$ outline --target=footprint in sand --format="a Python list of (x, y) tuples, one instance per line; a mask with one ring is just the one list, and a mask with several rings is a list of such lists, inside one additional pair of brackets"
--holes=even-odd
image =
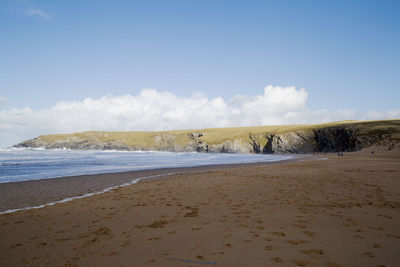
[(375, 258), (375, 255), (371, 254), (373, 253), (367, 252), (366, 251), (365, 255), (371, 258)]
[(53, 239), (55, 241), (68, 241), (72, 239), (70, 238), (65, 237), (62, 237)]
[(305, 250), (302, 250), (302, 253), (309, 255), (311, 254), (314, 255), (322, 255), (324, 254), (322, 250), (318, 249), (309, 249)]
[(183, 216), (186, 217), (198, 217), (199, 209), (197, 208), (189, 208), (191, 207), (187, 208), (191, 210), (192, 211), (187, 213)]
[(47, 246), (47, 243), (46, 242), (42, 242), (37, 244), (36, 243), (36, 247), (40, 247)]
[(374, 230), (384, 231), (384, 228), (380, 227), (375, 227), (372, 226), (368, 227), (369, 229)]
[(286, 236), (286, 234), (282, 232), (273, 232), (273, 234), (280, 236)]
[(298, 266), (304, 266), (308, 265), (313, 264), (313, 263), (305, 261), (294, 261), (294, 263)]
[(310, 237), (314, 237), (315, 235), (315, 233), (310, 231), (304, 231), (305, 234)]
[(388, 238), (389, 237), (399, 238), (400, 240), (400, 235), (392, 234), (387, 234)]
[(147, 239), (150, 241), (154, 241), (162, 239), (162, 237), (155, 237)]
[(287, 242), (293, 245), (297, 245), (300, 243), (294, 240), (290, 240)]
[(380, 216), (386, 219), (393, 219), (393, 217), (389, 215), (384, 215), (380, 214), (376, 216)]
[(163, 228), (167, 223), (168, 225), (168, 222), (164, 220), (158, 220), (154, 221), (154, 222), (150, 224), (145, 226), (145, 227), (150, 228)]
[(276, 262), (283, 262), (284, 260), (280, 257), (273, 257), (272, 260)]
[(128, 247), (131, 243), (131, 241), (129, 240), (125, 240), (121, 245), (121, 247)]

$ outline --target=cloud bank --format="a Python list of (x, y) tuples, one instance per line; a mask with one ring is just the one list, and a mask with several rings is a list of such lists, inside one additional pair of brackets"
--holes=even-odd
[(309, 110), (306, 104), (308, 93), (304, 88), (298, 89), (291, 87), (267, 86), (262, 94), (255, 96), (238, 95), (227, 101), (220, 97), (211, 99), (199, 94), (194, 94), (189, 97), (181, 97), (169, 92), (164, 92), (153, 89), (144, 89), (136, 96), (129, 95), (119, 96), (105, 96), (97, 99), (87, 98), (81, 101), (59, 102), (49, 109), (35, 110), (28, 107), (22, 109), (0, 110), (0, 147), (9, 146), (26, 139), (32, 138), (42, 134), (57, 133), (68, 133), (93, 130), (112, 131), (133, 131), (146, 130), (150, 131), (180, 129), (191, 129), (236, 126), (278, 125), (283, 124), (317, 123), (351, 119), (379, 119), (400, 117), (400, 110), (384, 112), (377, 112), (371, 111), (358, 117), (355, 110), (330, 111), (326, 110)]

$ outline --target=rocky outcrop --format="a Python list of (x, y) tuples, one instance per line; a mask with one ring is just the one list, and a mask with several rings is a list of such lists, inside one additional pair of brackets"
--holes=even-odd
[(333, 127), (331, 128), (320, 128), (314, 129), (310, 132), (306, 132), (300, 131), (277, 134), (270, 133), (265, 135), (266, 143), (262, 150), (262, 153), (302, 153), (325, 152), (337, 152), (341, 151), (346, 152), (357, 151), (375, 145), (387, 146), (388, 150), (400, 144), (400, 139), (395, 138), (391, 139), (391, 134), (386, 134), (378, 133), (373, 135), (363, 134), (354, 129), (341, 127)]
[[(382, 146), (392, 149), (400, 146), (400, 119), (391, 121), (348, 123), (341, 123), (337, 125), (321, 126), (304, 126), (294, 130), (286, 130), (262, 131), (258, 128), (242, 128), (247, 130), (238, 136), (234, 131), (230, 132), (223, 129), (213, 129), (213, 131), (178, 131), (151, 133), (127, 132), (90, 132), (66, 135), (41, 136), (37, 138), (20, 143), (15, 147), (41, 147), (52, 149), (105, 150), (147, 150), (185, 152), (191, 151), (217, 153), (260, 153), (269, 154), (292, 153), (332, 152), (345, 151), (355, 151), (374, 146)], [(252, 129), (258, 130), (253, 132)]]
[(219, 144), (214, 144), (210, 146), (209, 151), (209, 152), (222, 153), (254, 153), (254, 151), (250, 145), (243, 141), (239, 139), (234, 139), (232, 140), (227, 140)]
[(154, 136), (154, 145), (159, 148), (157, 149), (160, 151), (176, 151), (177, 147), (175, 145), (175, 136), (166, 134), (165, 133), (161, 133)]
[(266, 145), (264, 147), (262, 151), (266, 154), (275, 153), (309, 153), (314, 151), (314, 141), (312, 137), (313, 136), (309, 136), (302, 132), (286, 132), (288, 133), (276, 134), (267, 134), (265, 138), (267, 139)]
[(48, 149), (62, 149), (85, 150), (116, 150), (125, 151), (136, 150), (140, 150), (139, 147), (129, 147), (120, 141), (117, 140), (113, 141), (108, 141), (104, 142), (93, 140), (82, 139), (76, 138), (71, 138), (66, 140), (62, 140), (54, 142), (47, 142), (39, 137), (34, 139), (23, 142), (14, 147), (37, 148), (41, 147)]

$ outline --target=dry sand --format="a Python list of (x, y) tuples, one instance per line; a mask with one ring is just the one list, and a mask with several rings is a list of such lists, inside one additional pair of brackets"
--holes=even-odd
[(378, 152), (373, 155), (368, 152), (347, 153), (342, 157), (332, 154), (315, 157), (329, 159), (322, 160), (280, 163), (266, 166), (246, 166), (205, 170), (171, 176), (167, 179), (152, 180), (87, 198), (43, 208), (0, 215), (0, 266), (200, 266), (213, 264), (221, 266), (400, 266), (400, 151)]

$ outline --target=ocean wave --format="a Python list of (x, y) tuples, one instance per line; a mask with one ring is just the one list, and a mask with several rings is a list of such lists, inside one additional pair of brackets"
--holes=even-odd
[(206, 165), (227, 164), (278, 161), (290, 158), (290, 156), (252, 154), (232, 154), (210, 153), (184, 152), (133, 151), (128, 152), (124, 151), (88, 150), (83, 151), (71, 150), (52, 150), (20, 148), (13, 148), (12, 150), (0, 151), (0, 183), (53, 178), (59, 177), (105, 173), (112, 173), (124, 171), (131, 171), (149, 169), (202, 166)]
[(8, 152), (25, 151), (39, 151), (48, 150), (44, 147), (11, 147), (7, 148), (0, 148), (0, 152), (5, 151), (3, 152)]

